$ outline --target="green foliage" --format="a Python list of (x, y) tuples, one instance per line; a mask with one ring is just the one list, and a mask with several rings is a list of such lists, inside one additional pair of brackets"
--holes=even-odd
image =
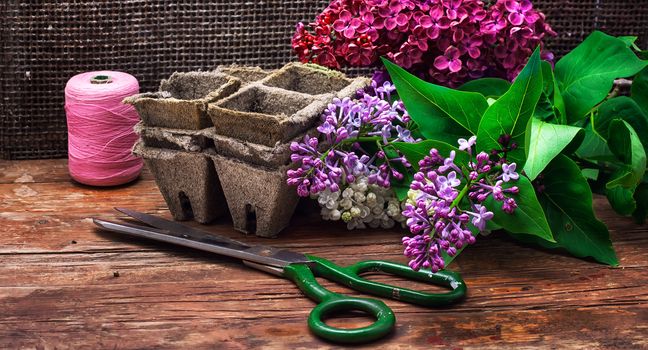
[(406, 177), (402, 180), (404, 181), (396, 182), (392, 178), (391, 187), (394, 191), (398, 200), (401, 201), (405, 200), (407, 198), (409, 190), (409, 185), (412, 181), (412, 175), (407, 172), (404, 172), (404, 173)]
[(576, 152), (576, 155), (582, 159), (596, 161), (604, 161), (613, 160), (614, 156), (609, 148), (605, 139), (599, 134), (592, 130), (591, 124), (583, 129), (584, 133), (584, 139), (580, 146)]
[(530, 58), (528, 63), (518, 76), (508, 91), (487, 109), (481, 120), (477, 134), (477, 151), (488, 151), (502, 148), (497, 139), (503, 135), (511, 135), (512, 141), (518, 145), (517, 149), (509, 153), (508, 158), (522, 166), (525, 161), (525, 130), (532, 116), (543, 89), (540, 54), (538, 48)]
[(648, 153), (648, 116), (637, 103), (635, 99), (624, 96), (620, 96), (606, 101), (599, 106), (597, 115), (593, 124), (594, 130), (605, 139), (609, 139), (610, 130), (610, 125), (613, 120), (621, 119), (629, 123), (638, 135), (640, 140), (644, 140), (644, 150)]
[(468, 82), (459, 87), (458, 90), (463, 91), (480, 93), (486, 98), (491, 98), (496, 99), (502, 96), (510, 89), (511, 83), (503, 79), (497, 78), (483, 78), (474, 80)]
[(636, 41), (639, 38), (636, 36), (621, 36), (617, 38), (619, 39), (625, 43), (627, 47), (631, 47)]
[(615, 119), (610, 123), (609, 138), (609, 146), (611, 150), (624, 165), (613, 173), (612, 180), (606, 183), (607, 195), (611, 205), (619, 214), (626, 215), (631, 215), (636, 209), (636, 203), (634, 198), (634, 194), (637, 188), (642, 181), (646, 170), (646, 154), (638, 136), (630, 124), (623, 120), (619, 119)]
[(578, 257), (591, 257), (602, 263), (617, 266), (618, 261), (610, 240), (607, 227), (595, 217), (592, 204), (592, 194), (586, 179), (582, 176), (578, 165), (564, 155), (559, 155), (549, 165), (544, 173), (543, 183), (545, 190), (539, 194), (539, 199), (554, 236), (556, 243), (547, 242), (534, 237), (514, 235), (517, 239), (530, 243), (534, 243), (546, 248), (561, 248)]
[(410, 116), (418, 125), (420, 131), (425, 138), (454, 142), (460, 137), (465, 137), (476, 133), (481, 116), (488, 106), (486, 98), (479, 93), (459, 91), (425, 82), (385, 59), (382, 59)]
[(391, 144), (402, 153), (412, 165), (415, 170), (419, 170), (418, 162), (426, 156), (428, 156), (431, 149), (436, 148), (442, 156), (448, 156), (454, 150), (456, 154), (455, 159), (459, 162), (464, 164), (469, 161), (469, 157), (466, 153), (447, 143), (435, 140), (427, 140), (417, 143), (412, 143), (396, 142)]
[(551, 64), (546, 61), (542, 61), (541, 65), (543, 80), (543, 92), (535, 111), (535, 116), (540, 119), (547, 121), (551, 121), (555, 119), (555, 121), (564, 124), (565, 122), (566, 114), (564, 101), (561, 93), (558, 87)]
[(589, 36), (584, 42), (557, 62), (555, 69), (555, 75), (564, 99), (569, 124), (583, 119), (589, 112), (593, 108), (607, 96), (611, 89), (615, 79), (633, 76), (646, 67), (648, 63), (638, 58), (624, 40), (596, 31)]
[[(636, 47), (636, 37), (614, 37), (595, 31), (584, 42), (558, 62), (554, 70), (550, 64), (540, 60), (539, 50), (535, 51), (513, 84), (499, 79), (486, 78), (468, 82), (456, 90), (445, 88), (424, 82), (386, 60), (385, 64), (407, 109), (426, 140), (417, 144), (397, 143), (393, 145), (418, 169), (418, 163), (433, 147), (446, 154), (453, 150), (457, 151), (458, 163), (468, 156), (454, 148), (457, 138), (477, 135), (477, 152), (503, 148), (497, 140), (503, 135), (510, 135), (518, 148), (507, 153), (507, 159), (516, 162), (523, 174), (515, 184), (521, 190), (515, 199), (519, 205), (513, 216), (502, 212), (500, 203), (489, 198), (484, 205), (496, 214), (488, 227), (505, 230), (518, 239), (547, 248), (565, 250), (577, 257), (589, 257), (608, 265), (619, 265), (606, 226), (596, 218), (593, 210), (592, 189), (606, 194), (611, 206), (620, 214), (634, 217), (639, 222), (644, 222), (648, 213), (648, 176), (646, 172), (648, 144), (648, 56)], [(634, 76), (631, 98), (610, 94), (615, 79)]]
[(525, 164), (524, 169), (529, 179), (534, 180), (545, 168), (548, 164), (568, 146), (573, 143), (578, 144), (582, 141), (584, 134), (584, 129), (572, 126), (555, 124), (544, 122), (538, 119), (534, 119), (529, 123), (530, 129), (526, 133), (526, 140), (527, 160)]
[(543, 240), (551, 242), (555, 242), (550, 228), (542, 208), (540, 205), (532, 184), (526, 177), (520, 176), (519, 180), (515, 183), (506, 183), (504, 187), (507, 188), (514, 185), (518, 187), (520, 191), (517, 195), (513, 196), (517, 202), (518, 207), (512, 215), (504, 212), (501, 208), (501, 203), (496, 202), (491, 196), (485, 203), (486, 207), (495, 214), (491, 222), (512, 233), (531, 235)]
[(638, 75), (634, 77), (631, 91), (632, 95), (632, 99), (638, 104), (644, 113), (644, 115), (648, 115), (648, 68), (644, 68)]

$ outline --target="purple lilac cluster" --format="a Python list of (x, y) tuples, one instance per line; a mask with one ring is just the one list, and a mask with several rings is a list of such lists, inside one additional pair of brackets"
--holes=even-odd
[[(347, 66), (369, 66), (377, 64), (380, 56), (386, 56), (399, 65), (432, 82), (454, 87), (468, 80), (488, 76), (514, 79), (534, 50), (546, 36), (557, 35), (545, 21), (545, 15), (533, 8), (530, 0), (499, 0), (490, 7), (480, 0), (332, 0), (329, 6), (309, 26), (299, 23), (292, 41), (292, 47), (302, 62), (311, 62), (338, 69)], [(544, 51), (543, 58), (553, 60), (552, 53)]]
[(408, 201), (402, 214), (407, 220), (407, 225), (414, 236), (404, 237), (402, 241), (405, 247), (404, 255), (410, 259), (409, 266), (415, 270), (426, 268), (434, 272), (444, 268), (443, 252), (450, 256), (456, 255), (459, 249), (476, 241), (469, 224), (479, 231), (485, 231), (487, 222), (495, 216), (483, 203), (490, 197), (502, 204), (503, 211), (512, 214), (517, 206), (516, 200), (509, 195), (519, 193), (518, 186), (502, 187), (505, 182), (515, 181), (520, 177), (516, 170), (516, 164), (506, 162), (505, 158), (501, 158), (482, 152), (473, 157), (472, 148), (477, 138), (473, 136), (469, 140), (459, 139), (459, 150), (467, 152), (472, 160), (462, 168), (455, 162), (456, 152), (452, 151), (445, 159), (436, 148), (431, 149), (428, 155), (419, 162), (419, 171), (415, 175), (408, 194)]
[[(303, 197), (320, 193), (326, 189), (337, 193), (342, 187), (355, 182), (357, 178), (366, 176), (370, 184), (389, 188), (392, 177), (401, 180), (404, 176), (394, 165), (410, 166), (404, 156), (388, 157), (386, 151), (390, 142), (416, 142), (408, 128), (411, 121), (401, 100), (395, 99), (395, 86), (389, 82), (378, 85), (373, 81), (369, 92), (362, 91), (359, 99), (334, 99), (321, 116), (321, 124), (317, 129), (320, 137), (305, 136), (302, 142), (292, 142), (291, 147), (291, 160), (300, 166), (296, 169), (288, 171), (288, 184), (297, 186), (297, 193)], [(367, 144), (379, 150), (370, 152), (366, 149)]]

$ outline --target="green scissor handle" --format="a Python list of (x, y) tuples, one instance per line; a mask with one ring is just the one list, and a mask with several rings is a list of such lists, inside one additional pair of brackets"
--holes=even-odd
[[(445, 305), (458, 301), (466, 295), (466, 285), (458, 274), (450, 271), (431, 272), (422, 270), (417, 272), (404, 265), (383, 261), (362, 261), (347, 267), (342, 267), (322, 258), (306, 255), (314, 264), (310, 266), (302, 264), (292, 264), (284, 267), (284, 275), (296, 283), (299, 288), (311, 299), (319, 303), (310, 314), (308, 321), (311, 331), (324, 339), (342, 343), (366, 343), (383, 337), (391, 332), (395, 324), (395, 317), (391, 309), (380, 300), (351, 297), (332, 292), (324, 288), (317, 282), (315, 275), (326, 278), (356, 290), (379, 296), (398, 300), (427, 307)], [(415, 280), (448, 287), (453, 289), (447, 293), (433, 294), (384, 284), (363, 279), (360, 274), (367, 272), (383, 272)], [(323, 322), (322, 318), (338, 312), (353, 310), (362, 311), (376, 318), (374, 323), (365, 327), (354, 329), (343, 329), (332, 327)]]

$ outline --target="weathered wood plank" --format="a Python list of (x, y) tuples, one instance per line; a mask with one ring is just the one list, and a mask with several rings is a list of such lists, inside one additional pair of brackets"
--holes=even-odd
[[(313, 305), (290, 282), (249, 269), (234, 260), (167, 245), (122, 238), (95, 230), (88, 216), (115, 217), (112, 206), (124, 206), (169, 217), (163, 201), (153, 181), (146, 178), (131, 185), (110, 189), (96, 189), (71, 183), (61, 160), (36, 165), (30, 162), (0, 162), (0, 222), (3, 228), (0, 237), (0, 348), (229, 348), (335, 348), (309, 334), (305, 320)], [(647, 348), (648, 325), (648, 229), (615, 215), (601, 197), (595, 199), (598, 215), (609, 225), (622, 266), (618, 270), (556, 253), (523, 246), (502, 235), (483, 238), (458, 258), (451, 268), (460, 271), (469, 286), (469, 297), (458, 305), (433, 311), (394, 301), (386, 301), (395, 311), (399, 321), (395, 334), (366, 348), (531, 348), (540, 347), (596, 349)], [(226, 220), (203, 228), (254, 243), (264, 243), (316, 254), (344, 264), (368, 258), (404, 261), (399, 244), (400, 230), (348, 232), (341, 225), (317, 221), (317, 214), (305, 211), (298, 215), (282, 237), (270, 241), (253, 237), (241, 237)], [(367, 324), (364, 319), (355, 316), (331, 323), (350, 325)], [(360, 295), (343, 287), (324, 281), (326, 287), (339, 292)], [(32, 174), (33, 182), (17, 181), (24, 172)], [(395, 281), (389, 276), (371, 276), (375, 280), (383, 282)], [(400, 285), (421, 287), (401, 281)], [(54, 167), (49, 178), (47, 166)]]
[[(44, 159), (42, 160), (24, 160), (18, 161), (0, 160), (0, 184), (13, 183), (43, 183), (70, 181), (67, 159)], [(151, 173), (144, 167), (140, 179), (148, 180), (152, 179)]]

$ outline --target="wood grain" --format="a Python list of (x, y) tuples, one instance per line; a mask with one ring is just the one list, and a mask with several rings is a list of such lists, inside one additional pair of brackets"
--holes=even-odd
[[(68, 181), (66, 163), (61, 160), (40, 161), (0, 161), (0, 349), (36, 348), (43, 349), (92, 348), (135, 349), (213, 348), (224, 349), (279, 348), (337, 348), (310, 335), (305, 321), (313, 305), (290, 282), (247, 268), (235, 260), (167, 245), (120, 237), (94, 229), (89, 217), (113, 218), (119, 216), (112, 208), (122, 206), (169, 217), (163, 200), (149, 174), (129, 186), (107, 189), (90, 188)], [(499, 234), (482, 239), (460, 256), (450, 268), (461, 272), (469, 287), (468, 299), (457, 305), (440, 309), (426, 309), (386, 299), (397, 315), (397, 329), (391, 336), (364, 348), (492, 349), (557, 348), (605, 349), (648, 348), (648, 229), (613, 213), (603, 197), (594, 199), (598, 215), (610, 228), (622, 266), (615, 269), (560, 253), (523, 246)], [(241, 237), (226, 220), (201, 228), (254, 243), (264, 243), (319, 255), (345, 265), (361, 259), (386, 259), (402, 262), (399, 230), (347, 232), (342, 225), (318, 221), (316, 214), (301, 207), (290, 228), (277, 239), (268, 241), (254, 237)], [(351, 315), (331, 323), (348, 326), (366, 324), (365, 318)], [(322, 280), (323, 285), (338, 292), (360, 295), (343, 287)], [(387, 276), (370, 276), (382, 283), (396, 280)], [(430, 287), (398, 281), (400, 285), (434, 290)]]

